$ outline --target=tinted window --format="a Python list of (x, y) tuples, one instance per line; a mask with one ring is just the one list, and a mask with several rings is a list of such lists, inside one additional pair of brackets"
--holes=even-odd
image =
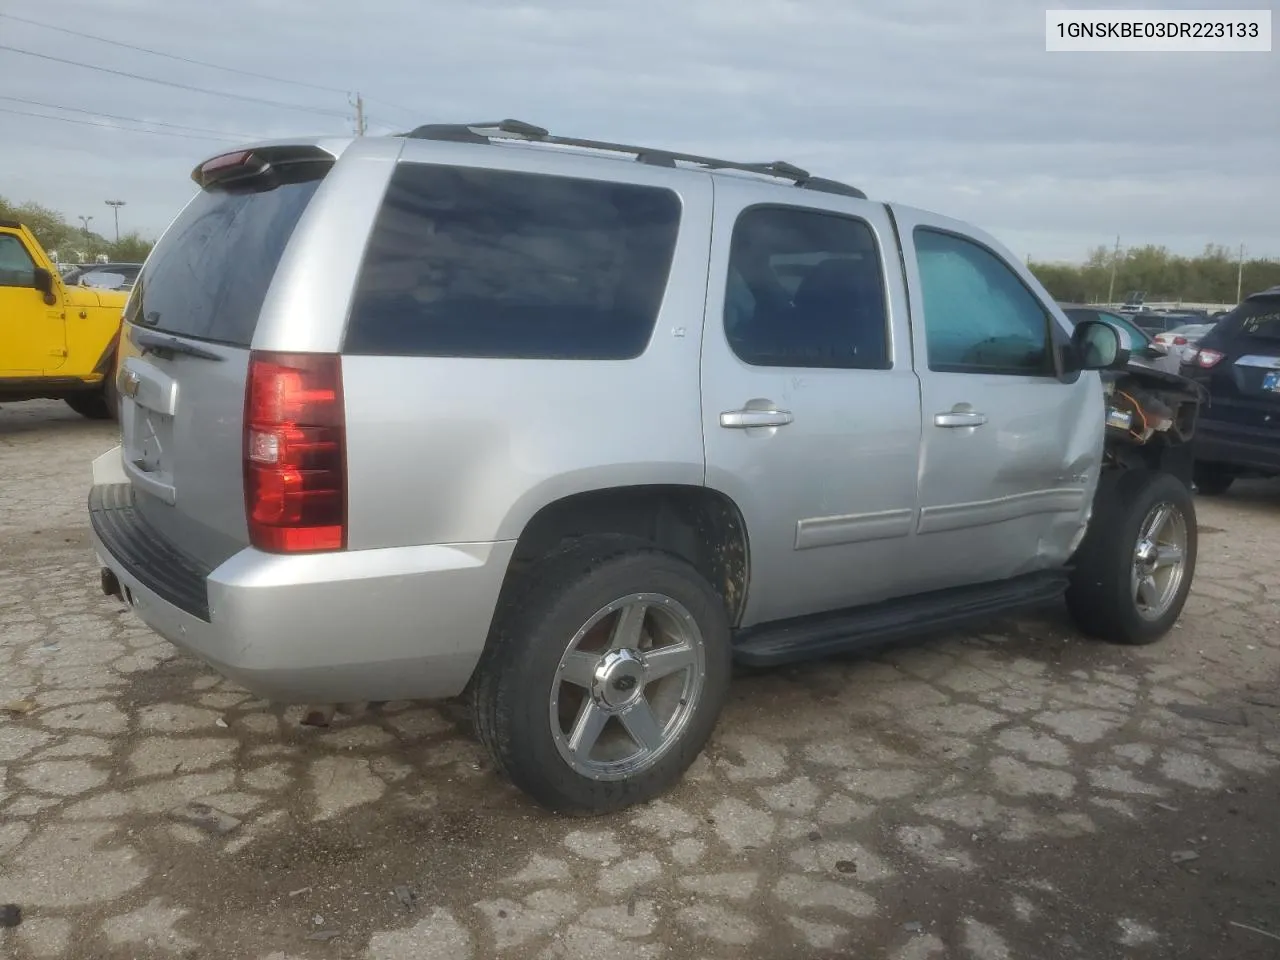
[(1241, 304), (1234, 313), (1231, 320), (1225, 322), (1230, 324), (1230, 335), (1239, 340), (1246, 342), (1264, 343), (1271, 350), (1275, 350), (1280, 344), (1280, 298), (1265, 298), (1256, 300), (1248, 300)]
[(523, 173), (404, 163), (393, 176), (369, 244), (346, 335), (345, 351), (356, 354), (565, 359), (624, 359), (639, 356), (648, 344), (663, 297), (675, 246), (680, 213), (679, 198), (669, 189)]
[(0, 286), (32, 288), (34, 283), (34, 262), (18, 238), (10, 234), (0, 234)]
[(936, 371), (1020, 375), (1050, 375), (1055, 372), (1049, 345), (1049, 315), (1038, 300), (1004, 261), (977, 243), (955, 235), (917, 227), (914, 239), (922, 289), (929, 369)]
[(136, 282), (128, 310), (128, 320), (172, 333), (241, 346), (249, 346), (269, 286), (289, 238), (320, 181), (312, 176), (304, 180), (255, 191), (208, 190), (201, 193), (187, 206), (165, 234)]
[(738, 219), (732, 239), (724, 318), (726, 334), (734, 353), (746, 363), (761, 366), (826, 367), (850, 369), (881, 369), (889, 367), (886, 311), (882, 268), (874, 233), (863, 220), (791, 208), (760, 207), (745, 211)]

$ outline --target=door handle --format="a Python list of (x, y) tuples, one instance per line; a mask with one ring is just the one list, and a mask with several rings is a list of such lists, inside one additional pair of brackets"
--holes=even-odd
[(946, 428), (973, 427), (981, 426), (987, 422), (987, 417), (983, 414), (975, 412), (952, 412), (935, 414), (934, 421), (935, 426)]
[(794, 418), (791, 412), (785, 410), (771, 409), (741, 409), (733, 411), (721, 412), (720, 417), (720, 425), (725, 428), (736, 429), (743, 429), (757, 427), (775, 427), (782, 426), (792, 423)]

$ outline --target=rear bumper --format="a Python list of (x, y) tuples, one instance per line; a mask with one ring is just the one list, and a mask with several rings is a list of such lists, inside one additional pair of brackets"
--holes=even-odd
[[(514, 542), (442, 545), (291, 556), (269, 555), (248, 547), (204, 576), (207, 613), (173, 586), (174, 574), (165, 579), (122, 544), (120, 527), (134, 521), (120, 494), (94, 486), (91, 543), (102, 567), (111, 571), (138, 615), (156, 632), (262, 698), (280, 702), (320, 703), (445, 698), (462, 692), (482, 653)], [(106, 497), (115, 497), (109, 512), (101, 505)]]
[(1196, 461), (1221, 463), (1242, 469), (1280, 475), (1280, 418), (1273, 429), (1263, 429), (1239, 426), (1206, 418), (1202, 414), (1197, 423), (1192, 447)]

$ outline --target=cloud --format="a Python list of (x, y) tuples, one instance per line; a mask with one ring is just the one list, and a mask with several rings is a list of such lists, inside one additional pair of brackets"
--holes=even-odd
[[(909, 0), (882, 7), (837, 0), (467, 0), (455, 3), (376, 0), (350, 5), (224, 0), (212, 8), (129, 0), (70, 0), (58, 7), (57, 24), (189, 57), (333, 88), (329, 91), (262, 81), (142, 54), (0, 19), (0, 42), (94, 64), (329, 111), (348, 111), (344, 89), (363, 92), (373, 133), (382, 133), (432, 121), (518, 116), (563, 132), (753, 159), (785, 158), (819, 173), (855, 181), (871, 194), (973, 220), (1017, 249), (1045, 258), (1079, 257), (1098, 242), (1161, 243), (1192, 253), (1208, 242), (1245, 243), (1253, 252), (1280, 257), (1280, 125), (1273, 98), (1280, 85), (1280, 57), (1263, 54), (1046, 54), (1042, 2)], [(127, 199), (121, 225), (157, 234), (191, 193), (188, 171), (221, 143), (138, 134), (0, 114), (5, 195), (38, 201), (73, 215), (99, 211), (108, 196)], [(5, 95), (256, 136), (344, 132), (350, 121), (183, 91), (0, 52)], [(18, 0), (6, 12), (54, 23), (46, 5)], [(1158, 6), (1213, 7), (1163, 0)]]

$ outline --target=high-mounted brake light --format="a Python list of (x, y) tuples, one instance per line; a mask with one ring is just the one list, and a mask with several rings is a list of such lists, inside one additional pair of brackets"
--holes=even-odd
[(192, 177), (202, 188), (218, 181), (258, 175), (266, 171), (269, 166), (269, 162), (250, 151), (236, 151), (215, 157), (203, 163), (196, 170)]
[(1225, 354), (1216, 350), (1205, 348), (1201, 348), (1195, 355), (1194, 359), (1197, 366), (1207, 369), (1215, 366), (1225, 358)]
[(266, 552), (287, 553), (342, 550), (346, 545), (346, 499), (345, 420), (340, 358), (331, 354), (286, 354), (254, 351), (250, 359), (244, 422), (244, 481), (247, 519), (251, 545)]

